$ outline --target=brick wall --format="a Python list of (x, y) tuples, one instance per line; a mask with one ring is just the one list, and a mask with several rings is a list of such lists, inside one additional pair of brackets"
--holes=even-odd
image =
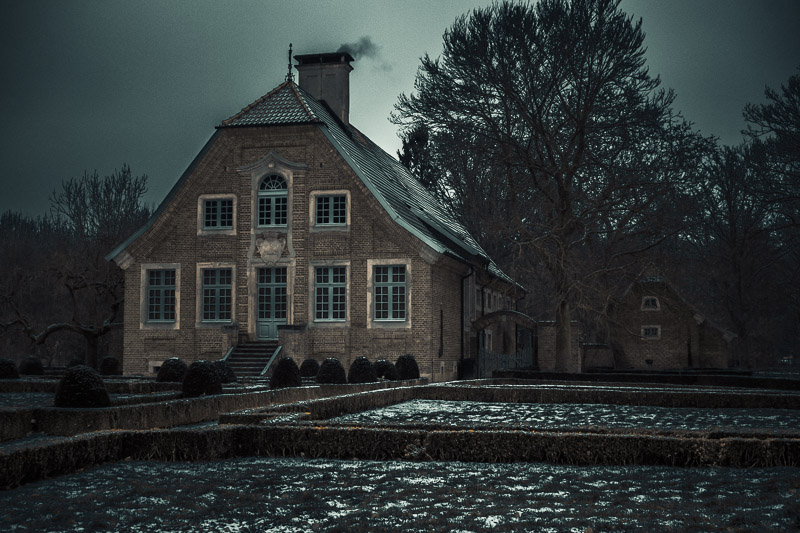
[[(255, 269), (259, 266), (286, 266), (288, 275), (288, 323), (300, 327), (280, 332), (285, 351), (295, 359), (338, 357), (347, 369), (352, 360), (363, 355), (373, 361), (383, 358), (393, 361), (407, 352), (416, 356), (422, 375), (434, 380), (455, 378), (457, 362), (460, 357), (460, 280), (464, 266), (437, 254), (393, 221), (315, 126), (289, 126), (285, 127), (224, 129), (151, 227), (126, 249), (131, 258), (126, 267), (124, 373), (146, 373), (150, 362), (177, 356), (189, 362), (199, 359), (218, 359), (227, 351), (231, 338), (255, 338)], [(259, 176), (272, 171), (285, 175), (290, 182), (289, 196), (290, 218), (288, 230), (271, 232), (267, 237), (284, 238), (285, 246), (275, 265), (264, 263), (256, 248), (256, 240), (267, 233), (253, 226), (255, 174), (237, 170), (261, 162), (265, 165)], [(176, 263), (180, 265), (180, 317), (178, 329), (156, 329), (143, 322), (140, 302), (143, 263)], [(370, 322), (370, 263), (407, 264), (410, 324), (378, 325)], [(229, 335), (220, 324), (205, 325), (198, 319), (198, 264), (229, 266), (235, 270), (233, 315), (239, 334)], [(348, 315), (345, 323), (315, 324), (312, 306), (314, 265), (345, 264), (348, 269)], [(350, 205), (350, 224), (347, 230), (322, 231), (309, 227), (311, 192), (328, 190), (348, 190)], [(232, 195), (235, 199), (235, 233), (209, 236), (198, 231), (199, 196), (211, 194)], [(278, 157), (264, 160), (270, 152)]]
[[(612, 342), (614, 350), (615, 365), (619, 368), (648, 369), (717, 368), (727, 368), (728, 345), (721, 331), (713, 327), (688, 304), (665, 282), (637, 282), (626, 294), (618, 306), (614, 316), (614, 328)], [(642, 334), (645, 327), (659, 327), (659, 335), (652, 338)], [(657, 298), (658, 308), (648, 307), (642, 302), (646, 299)]]

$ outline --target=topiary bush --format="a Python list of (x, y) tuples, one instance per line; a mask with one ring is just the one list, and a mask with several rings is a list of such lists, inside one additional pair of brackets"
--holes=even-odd
[(291, 357), (287, 356), (279, 360), (274, 370), (270, 379), (270, 388), (283, 388), (300, 386), (302, 382), (299, 368)]
[(316, 377), (319, 371), (320, 366), (318, 362), (312, 358), (306, 358), (302, 363), (300, 367), (300, 373), (301, 377)]
[(384, 359), (380, 359), (373, 364), (377, 377), (382, 379), (389, 380), (398, 380), (398, 373), (396, 368), (394, 364), (389, 361)]
[(222, 392), (222, 383), (219, 375), (213, 363), (206, 360), (200, 360), (192, 363), (188, 368), (183, 380), (183, 384), (182, 389), (184, 397), (197, 397), (204, 394), (209, 395), (218, 394)]
[(180, 358), (174, 357), (168, 359), (163, 362), (157, 374), (156, 379), (157, 382), (182, 382), (189, 367)]
[(372, 363), (368, 359), (367, 357), (362, 356), (355, 359), (349, 368), (348, 377), (348, 383), (369, 383), (378, 381), (375, 369)]
[(30, 356), (25, 359), (19, 364), (19, 373), (23, 375), (44, 375), (44, 368), (39, 358), (35, 356)]
[(409, 354), (405, 354), (400, 356), (395, 364), (399, 379), (402, 380), (418, 379), (420, 376), (418, 365), (413, 355)]
[(112, 375), (120, 375), (122, 372), (120, 363), (118, 359), (112, 356), (107, 356), (102, 359), (100, 366), (100, 374), (105, 376)]
[(94, 369), (84, 365), (77, 365), (67, 369), (57, 387), (54, 402), (55, 407), (84, 408), (110, 407), (110, 398), (102, 378)]
[(316, 382), (320, 384), (343, 384), (347, 383), (346, 373), (342, 364), (337, 358), (327, 358), (321, 364), (316, 377)]
[(85, 364), (83, 360), (83, 359), (75, 357), (70, 359), (67, 365), (67, 369), (68, 368), (75, 366), (83, 365)]
[(223, 384), (232, 383), (236, 382), (237, 378), (233, 369), (227, 360), (218, 360), (213, 363), (219, 375), (220, 379)]
[(15, 362), (9, 359), (0, 359), (0, 379), (18, 379), (20, 376), (16, 366)]

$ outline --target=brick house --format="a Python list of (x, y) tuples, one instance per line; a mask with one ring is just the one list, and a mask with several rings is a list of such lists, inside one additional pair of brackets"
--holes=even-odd
[[(469, 357), (477, 333), (470, 326), (476, 310), (490, 300), (494, 309), (513, 306), (515, 283), (500, 271), (465, 229), (442, 209), (407, 170), (349, 123), (349, 75), (353, 58), (346, 53), (297, 55), (298, 85), (291, 78), (220, 124), (147, 223), (106, 257), (125, 269), (125, 311), (123, 362), (125, 374), (153, 372), (166, 357), (177, 356), (188, 362), (200, 359), (219, 359), (245, 343), (273, 341), (294, 359), (338, 357), (346, 367), (358, 356), (392, 359), (409, 352), (416, 357), (422, 374), (436, 381), (456, 378), (460, 359)], [(494, 338), (513, 338), (495, 330)]]
[(678, 293), (666, 278), (651, 265), (628, 287), (613, 310), (613, 324), (610, 344), (613, 354), (613, 365), (617, 368), (650, 369), (728, 368), (734, 334), (712, 324)]

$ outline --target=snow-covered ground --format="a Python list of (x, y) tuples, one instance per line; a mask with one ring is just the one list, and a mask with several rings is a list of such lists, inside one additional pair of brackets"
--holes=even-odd
[(796, 531), (800, 525), (800, 468), (750, 469), (687, 469), (652, 467), (569, 467), (544, 464), (425, 463), (261, 458), (242, 458), (203, 463), (122, 462), (31, 484), (0, 493), (0, 530), (5, 532), (118, 531), (134, 532), (201, 531), (243, 532), (258, 531), (304, 532), (325, 531), (580, 531), (635, 530), (658, 531)]
[(332, 423), (352, 423), (364, 425), (425, 424), (461, 427), (509, 426), (548, 429), (590, 427), (642, 428), (692, 430), (729, 429), (765, 429), (800, 430), (800, 411), (783, 409), (746, 409), (732, 408), (712, 409), (594, 404), (552, 404), (463, 402), (432, 400), (413, 400), (384, 408), (352, 414), (331, 419)]

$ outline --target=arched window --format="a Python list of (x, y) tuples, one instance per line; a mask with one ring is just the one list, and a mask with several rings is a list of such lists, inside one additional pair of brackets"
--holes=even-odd
[(286, 181), (283, 177), (275, 174), (265, 175), (260, 182), (258, 190), (258, 227), (277, 226), (286, 226), (288, 221), (288, 189)]

